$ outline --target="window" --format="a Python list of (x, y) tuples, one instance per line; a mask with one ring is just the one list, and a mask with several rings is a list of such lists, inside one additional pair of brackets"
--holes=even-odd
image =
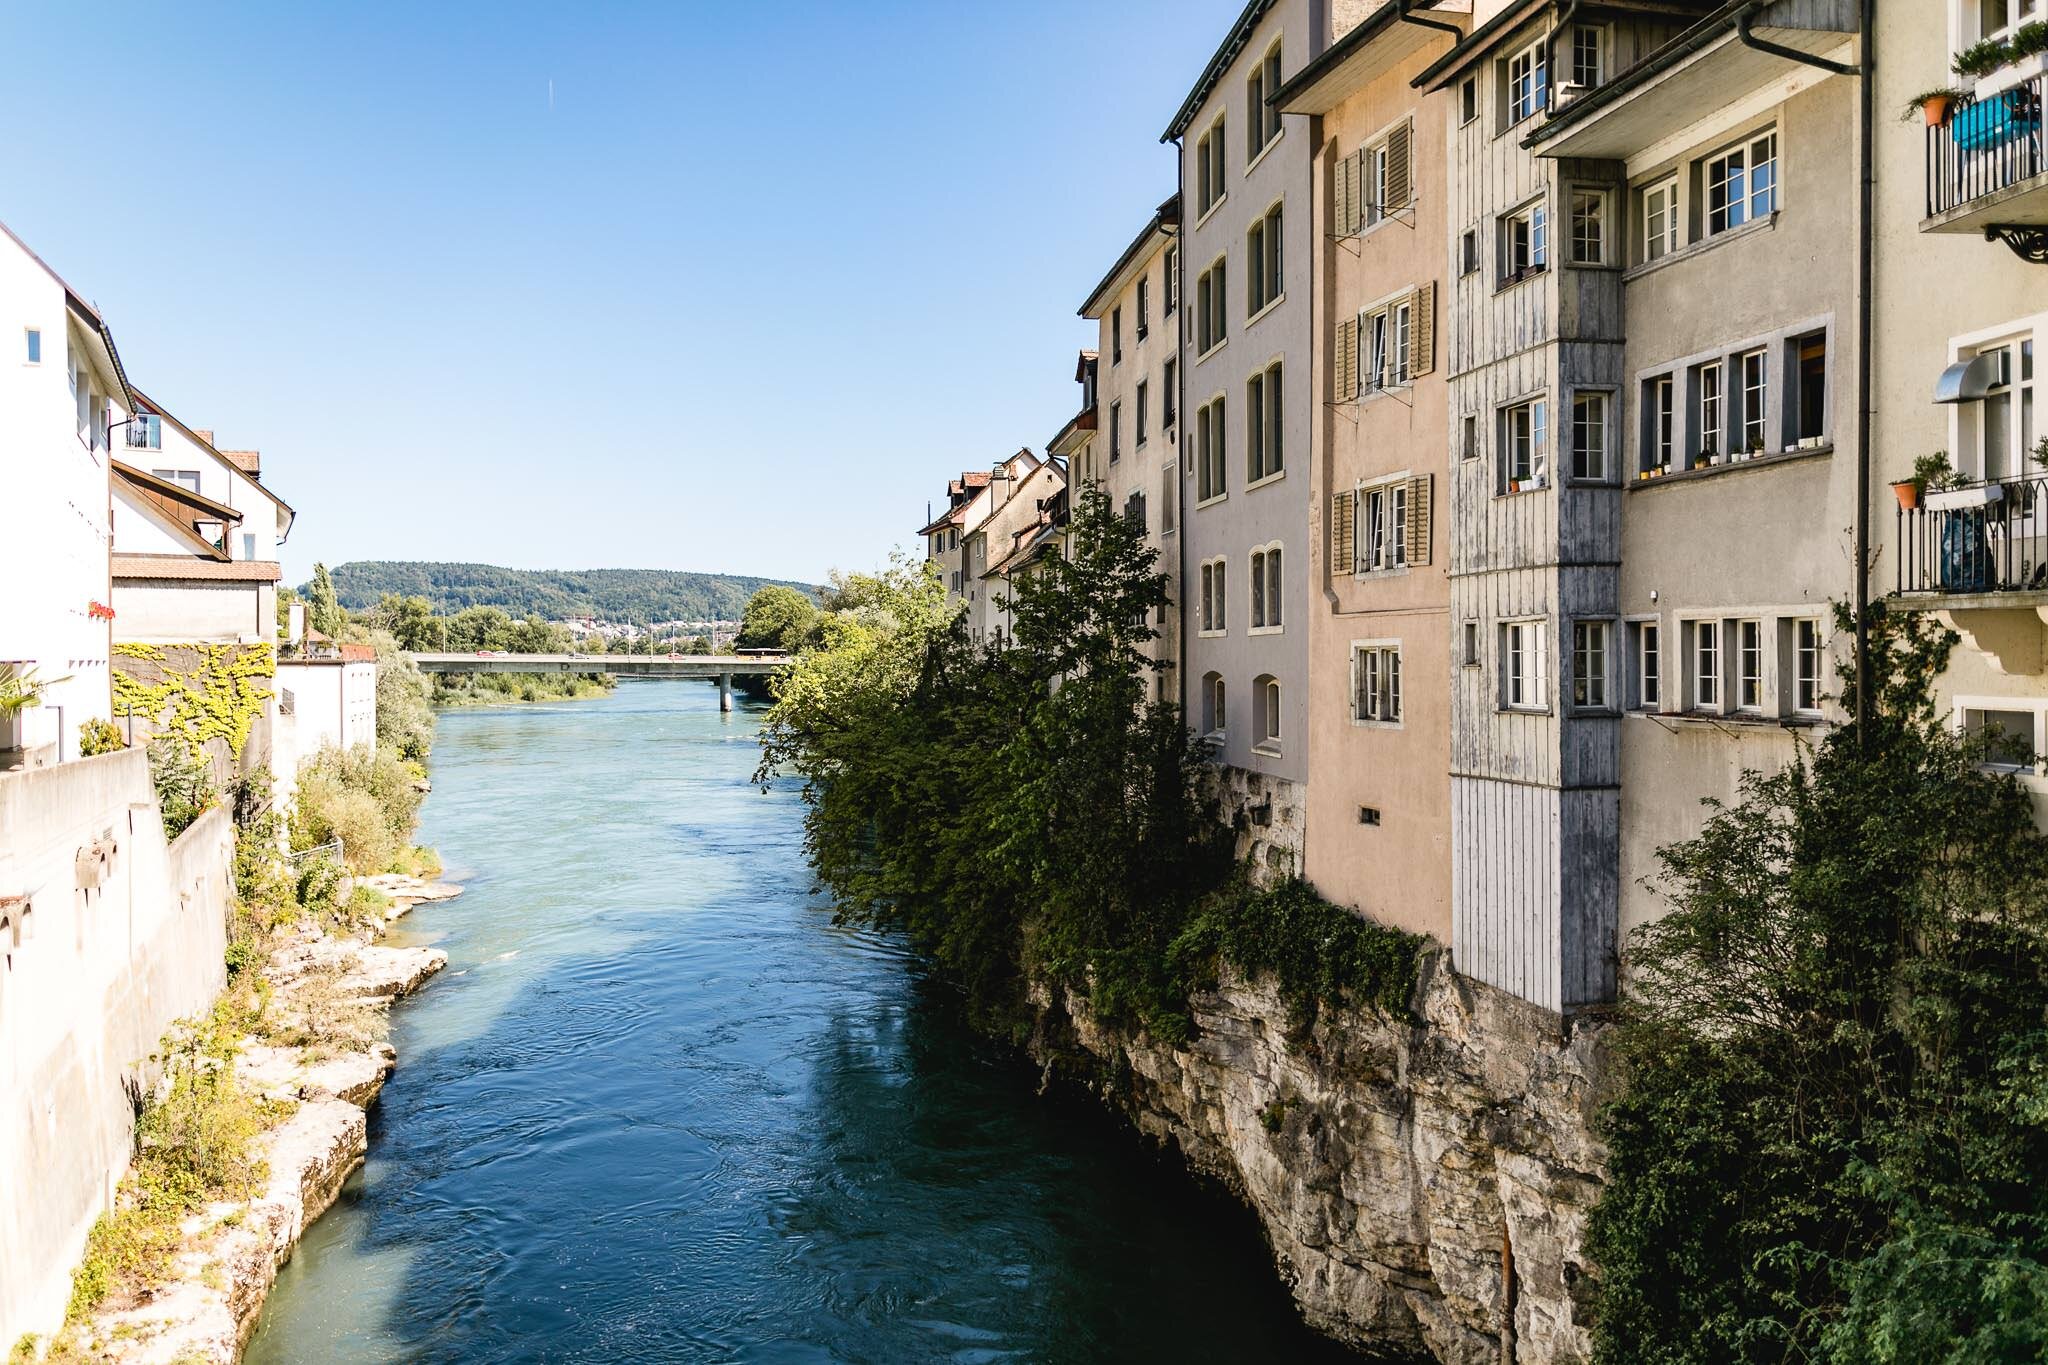
[(1197, 304), (1197, 354), (1207, 353), (1226, 339), (1226, 260), (1220, 256), (1198, 279)]
[(1659, 709), (1661, 701), (1661, 627), (1656, 621), (1631, 622), (1630, 631), (1634, 686), (1632, 703), (1636, 708), (1655, 711)]
[(1361, 227), (1373, 225), (1381, 221), (1388, 211), (1389, 175), (1388, 147), (1382, 143), (1363, 152), (1361, 180)]
[(1692, 622), (1693, 642), (1693, 705), (1695, 709), (1719, 709), (1721, 694), (1721, 623), (1717, 621)]
[(1960, 724), (1965, 733), (1984, 744), (1984, 766), (2005, 771), (2030, 771), (2034, 769), (2037, 754), (2036, 737), (2036, 712), (2029, 710), (1968, 706), (1960, 706), (1958, 710)]
[(1986, 480), (2001, 480), (2035, 473), (2028, 460), (2037, 443), (2034, 343), (2030, 335), (1964, 349), (1957, 354), (1959, 360), (1989, 357), (1994, 367), (1984, 398), (1960, 413), (1957, 467)]
[(1221, 635), (1227, 630), (1227, 563), (1221, 558), (1204, 562), (1200, 567), (1200, 633), (1207, 635)]
[(42, 335), (40, 329), (30, 328), (25, 330), (26, 364), (40, 364), (42, 356)]
[(1394, 724), (1401, 720), (1401, 658), (1398, 644), (1354, 644), (1352, 662), (1353, 688), (1352, 721)]
[(1162, 515), (1161, 520), (1161, 533), (1172, 533), (1175, 528), (1176, 486), (1178, 472), (1174, 461), (1169, 461), (1161, 472)]
[(1793, 419), (1792, 444), (1802, 447), (1823, 444), (1827, 433), (1827, 376), (1826, 337), (1824, 332), (1817, 332), (1788, 341), (1788, 360), (1793, 382), (1791, 413)]
[(1503, 284), (1511, 283), (1542, 271), (1547, 266), (1547, 220), (1545, 206), (1539, 201), (1501, 220), (1501, 275)]
[(1225, 195), (1225, 117), (1220, 114), (1198, 141), (1196, 149), (1197, 162), (1198, 216), (1205, 216)]
[(1476, 459), (1479, 453), (1477, 417), (1473, 415), (1465, 415), (1461, 422), (1461, 434), (1460, 451), (1462, 459)]
[(248, 562), (256, 560), (256, 536), (252, 533), (244, 533), (243, 538), (243, 561)]
[(1643, 417), (1645, 428), (1643, 435), (1641, 466), (1646, 471), (1671, 468), (1675, 451), (1675, 383), (1672, 375), (1663, 375), (1646, 381), (1644, 388)]
[(1599, 265), (1605, 262), (1606, 220), (1606, 195), (1599, 191), (1575, 190), (1571, 197), (1571, 262), (1577, 265)]
[(1537, 710), (1548, 709), (1543, 621), (1505, 622), (1501, 627), (1502, 705), (1510, 709)]
[(1699, 397), (1699, 414), (1700, 454), (1711, 456), (1721, 451), (1726, 431), (1722, 393), (1723, 377), (1720, 361), (1703, 364), (1695, 372), (1695, 380)]
[(1201, 703), (1203, 724), (1205, 733), (1212, 736), (1221, 736), (1225, 729), (1225, 685), (1221, 675), (1212, 672), (1203, 677), (1201, 692)]
[(1641, 216), (1644, 230), (1643, 261), (1652, 261), (1677, 250), (1680, 245), (1679, 181), (1673, 178), (1642, 190), (1641, 196)]
[[(1143, 491), (1132, 491), (1127, 498), (1124, 510), (1125, 517), (1142, 532), (1148, 530), (1149, 524), (1147, 516), (1146, 499)], [(1143, 614), (1141, 610), (1137, 616), (1142, 623)]]
[(1225, 400), (1219, 396), (1197, 412), (1196, 428), (1198, 501), (1205, 502), (1224, 495), (1227, 490), (1225, 462), (1226, 452), (1224, 423), (1225, 417)]
[(1177, 310), (1179, 297), (1178, 292), (1178, 273), (1179, 257), (1177, 245), (1167, 248), (1164, 259), (1162, 316), (1172, 316)]
[(1281, 66), (1281, 43), (1276, 40), (1247, 81), (1248, 106), (1247, 162), (1257, 157), (1281, 132), (1281, 117), (1278, 109), (1268, 102), (1282, 87)]
[(1120, 363), (1123, 357), (1123, 311), (1121, 306), (1114, 307), (1111, 314), (1112, 348), (1112, 365)]
[(1112, 403), (1110, 412), (1109, 463), (1114, 464), (1120, 460), (1122, 437), (1122, 404), (1119, 400)]
[(1364, 353), (1360, 376), (1361, 392), (1369, 393), (1406, 384), (1410, 377), (1413, 336), (1413, 305), (1412, 296), (1360, 316), (1360, 325)]
[(1738, 711), (1759, 712), (1763, 709), (1764, 669), (1762, 623), (1756, 620), (1741, 620), (1733, 623), (1736, 645), (1736, 704)]
[(1607, 422), (1608, 396), (1604, 393), (1582, 393), (1574, 395), (1572, 415), (1572, 477), (1578, 481), (1605, 482), (1610, 478), (1607, 451)]
[(183, 486), (195, 494), (201, 491), (199, 470), (152, 469), (151, 473), (154, 477)]
[(1793, 622), (1794, 683), (1792, 708), (1795, 713), (1818, 715), (1821, 709), (1823, 683), (1822, 679), (1825, 656), (1821, 641), (1821, 622), (1813, 618), (1799, 618)]
[(1257, 714), (1255, 720), (1259, 748), (1277, 749), (1281, 739), (1281, 684), (1269, 675), (1261, 675), (1254, 683)]
[(1162, 369), (1162, 429), (1169, 431), (1175, 426), (1177, 415), (1177, 360), (1170, 357), (1164, 361)]
[(1368, 392), (1387, 387), (1389, 380), (1389, 357), (1388, 315), (1384, 310), (1364, 318), (1361, 325), (1364, 338), (1365, 363), (1360, 374), (1362, 390)]
[(1479, 110), (1478, 81), (1477, 76), (1469, 76), (1460, 84), (1460, 125), (1467, 124), (1477, 118)]
[(1463, 627), (1463, 666), (1472, 667), (1481, 663), (1479, 649), (1479, 627), (1477, 621), (1466, 621)]
[(1142, 449), (1147, 441), (1148, 407), (1149, 399), (1148, 382), (1141, 380), (1137, 385), (1135, 397), (1135, 448)]
[(1506, 126), (1512, 126), (1548, 107), (1548, 76), (1546, 50), (1548, 38), (1537, 41), (1505, 62)]
[(1963, 8), (1966, 30), (1972, 9), (1976, 20), (1976, 38), (1981, 39), (2011, 39), (2022, 24), (2043, 18), (2041, 0), (1973, 0), (1966, 0)]
[(1598, 27), (1580, 25), (1573, 30), (1571, 41), (1571, 83), (1583, 89), (1591, 89), (1601, 84), (1604, 78), (1604, 34)]
[(1262, 373), (1253, 375), (1247, 382), (1247, 484), (1281, 473), (1283, 466), (1282, 431), (1283, 420), (1282, 381), (1282, 365), (1277, 361)]
[(1573, 658), (1572, 697), (1574, 706), (1591, 709), (1604, 709), (1608, 706), (1609, 686), (1608, 675), (1612, 624), (1604, 621), (1576, 621), (1573, 625)]
[(1706, 202), (1706, 233), (1711, 236), (1770, 215), (1776, 208), (1776, 136), (1773, 130), (1705, 161), (1702, 179)]
[(1252, 224), (1247, 233), (1247, 314), (1255, 315), (1280, 298), (1284, 292), (1282, 269), (1282, 206), (1276, 204), (1262, 219)]
[(161, 417), (151, 414), (137, 414), (125, 428), (125, 442), (129, 449), (161, 450)]
[(1758, 453), (1766, 449), (1766, 408), (1768, 395), (1767, 358), (1765, 351), (1760, 349), (1737, 356), (1736, 362), (1740, 385), (1738, 396), (1739, 404), (1740, 440), (1737, 450)]
[(1501, 417), (1501, 491), (1523, 491), (1543, 487), (1547, 463), (1545, 450), (1547, 417), (1545, 400), (1537, 399), (1503, 409)]
[(1359, 543), (1358, 572), (1375, 572), (1405, 567), (1407, 562), (1408, 518), (1408, 484), (1405, 479), (1398, 482), (1380, 485), (1360, 491), (1361, 535)]
[(1251, 585), (1251, 609), (1250, 630), (1254, 632), (1279, 631), (1283, 626), (1282, 587), (1282, 548), (1276, 544), (1255, 549), (1250, 555)]
[(1477, 271), (1480, 267), (1477, 230), (1467, 230), (1462, 235), (1460, 241), (1460, 275), (1468, 275)]
[(1137, 316), (1135, 322), (1137, 340), (1142, 342), (1149, 336), (1149, 312), (1150, 282), (1149, 278), (1142, 278), (1137, 282), (1135, 303)]

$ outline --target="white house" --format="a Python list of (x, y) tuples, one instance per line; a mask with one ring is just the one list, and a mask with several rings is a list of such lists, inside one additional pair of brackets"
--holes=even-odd
[(0, 661), (31, 670), (46, 683), (39, 705), (22, 713), (18, 733), (0, 733), (0, 766), (35, 766), (77, 758), (79, 726), (111, 715), (110, 430), (135, 403), (109, 330), (100, 313), (0, 223), (0, 477), (6, 524), (0, 535)]
[[(280, 773), (327, 747), (346, 749), (359, 744), (375, 745), (377, 665), (373, 648), (367, 645), (343, 644), (298, 654), (278, 662), (276, 682), (279, 710), (283, 718), (277, 762)], [(286, 728), (295, 752), (288, 756), (283, 752)]]

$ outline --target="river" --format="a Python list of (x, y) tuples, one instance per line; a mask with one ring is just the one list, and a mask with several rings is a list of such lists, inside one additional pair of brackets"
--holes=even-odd
[(754, 787), (756, 709), (721, 718), (710, 686), (639, 682), (600, 700), (442, 714), (422, 832), (468, 889), (458, 900), (414, 911), (404, 934), (448, 951), (449, 969), (393, 1013), (400, 1066), (371, 1111), (369, 1158), (284, 1269), (249, 1350), (249, 1362), (522, 1361), (1239, 1361), (1345, 1359), (1298, 1324), (1248, 1214), (1199, 1187), (1089, 1103), (1040, 1099), (1030, 1066), (966, 1032), (946, 992), (888, 937), (834, 927), (802, 860), (799, 793)]

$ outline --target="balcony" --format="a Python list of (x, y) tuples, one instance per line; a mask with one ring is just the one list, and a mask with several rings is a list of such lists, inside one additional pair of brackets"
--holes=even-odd
[(1927, 492), (1917, 507), (1896, 512), (1897, 578), (1893, 609), (1934, 611), (1961, 633), (2004, 674), (2037, 674), (2048, 658), (2048, 473)]
[(1994, 93), (1960, 102), (1950, 110), (1947, 119), (1926, 129), (1927, 214), (1922, 231), (1977, 234), (2004, 241), (2025, 259), (2048, 264), (2048, 160), (2044, 160), (2043, 98), (2048, 76), (2040, 72)]

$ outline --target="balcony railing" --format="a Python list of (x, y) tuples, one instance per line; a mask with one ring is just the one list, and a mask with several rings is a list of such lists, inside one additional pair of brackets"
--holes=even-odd
[(1927, 213), (1932, 218), (2026, 180), (2044, 171), (2043, 98), (2048, 75), (2039, 74), (1985, 98), (1958, 103), (1946, 122), (1926, 129)]
[(1901, 593), (1981, 594), (2048, 590), (2048, 473), (1970, 485), (1960, 489), (1925, 494), (1919, 508), (1897, 511), (1898, 572), (1896, 589)]

